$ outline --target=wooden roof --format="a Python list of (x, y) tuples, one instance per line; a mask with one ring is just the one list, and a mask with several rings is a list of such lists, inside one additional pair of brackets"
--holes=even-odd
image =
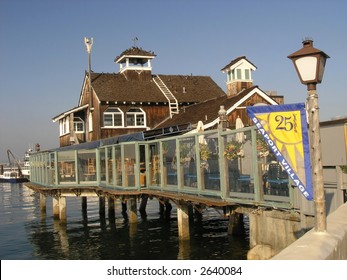
[(246, 56), (241, 56), (233, 60), (228, 64), (221, 69), (221, 71), (225, 71), (225, 70), (230, 68), (233, 65), (242, 60), (245, 60), (246, 61), (252, 66), (256, 69), (257, 67), (246, 58)]
[(224, 105), (225, 110), (229, 110), (236, 104), (254, 91), (257, 90), (256, 92), (264, 96), (271, 102), (274, 104), (277, 103), (259, 89), (257, 85), (250, 88), (245, 90), (244, 90), (237, 95), (232, 97), (229, 97), (225, 95), (213, 99), (207, 100), (197, 104), (185, 107), (180, 109), (180, 113), (174, 116), (161, 124), (159, 127), (167, 127), (171, 125), (177, 125), (189, 122), (192, 124), (195, 124), (201, 121), (206, 125), (215, 121), (218, 119), (218, 111), (220, 110), (220, 106)]
[(131, 47), (122, 52), (119, 56), (116, 57), (114, 61), (116, 62), (120, 62), (121, 60), (121, 58), (128, 56), (133, 56), (146, 57), (150, 57), (152, 58), (156, 56), (154, 53), (154, 52), (142, 50), (144, 49), (137, 47)]
[[(123, 74), (113, 73), (92, 73), (92, 86), (97, 96), (100, 101), (121, 102), (127, 101), (134, 102), (168, 102), (168, 101), (153, 80), (139, 79), (127, 79)], [(224, 91), (208, 76), (193, 76), (171, 75), (159, 75), (160, 77), (176, 98), (179, 103), (196, 103), (205, 100), (225, 95)]]

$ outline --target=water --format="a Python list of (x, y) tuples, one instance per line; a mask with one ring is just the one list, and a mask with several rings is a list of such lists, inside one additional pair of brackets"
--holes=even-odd
[(245, 260), (249, 245), (247, 223), (244, 236), (231, 236), (227, 234), (227, 227), (228, 221), (223, 216), (221, 212), (211, 208), (204, 209), (202, 221), (194, 220), (191, 224), (190, 231), (191, 237), (190, 241), (180, 242), (178, 236), (176, 208), (172, 209), (170, 217), (160, 216), (158, 201), (154, 199), (148, 201), (146, 218), (139, 216), (137, 224), (129, 224), (126, 218), (122, 215), (120, 202), (116, 202), (114, 215), (106, 213), (104, 216), (99, 214), (99, 203), (98, 198), (88, 198), (87, 212), (82, 213), (81, 198), (67, 198), (67, 225), (61, 225), (58, 220), (54, 220), (52, 214), (52, 199), (48, 196), (46, 216), (40, 213), (39, 202), (39, 195), (22, 184), (16, 184), (0, 183), (0, 195), (1, 199), (0, 208), (0, 260), (7, 260), (125, 260), (171, 260), (184, 259), (197, 260), (201, 259), (220, 260), (232, 259), (237, 260)]

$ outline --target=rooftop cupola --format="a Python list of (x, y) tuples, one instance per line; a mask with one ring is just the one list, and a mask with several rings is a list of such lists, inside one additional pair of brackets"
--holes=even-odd
[(237, 94), (244, 89), (250, 88), (253, 84), (252, 75), (251, 77), (251, 72), (256, 70), (258, 68), (253, 64), (247, 60), (245, 56), (237, 58), (233, 60), (223, 68), (221, 70), (222, 72), (227, 74), (227, 96), (233, 96)]
[(120, 65), (119, 73), (124, 73), (128, 78), (128, 74), (133, 77), (132, 73), (137, 73), (139, 77), (140, 75), (144, 74), (144, 76), (151, 75), (152, 68), (151, 61), (155, 56), (154, 52), (146, 51), (141, 48), (134, 46), (124, 51), (117, 57), (113, 60)]

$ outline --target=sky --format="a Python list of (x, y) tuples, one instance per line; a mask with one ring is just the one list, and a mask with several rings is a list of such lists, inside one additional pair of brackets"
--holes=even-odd
[(88, 58), (83, 39), (94, 37), (91, 58), (91, 67), (94, 72), (113, 73), (119, 70), (113, 59), (133, 44), (132, 38), (139, 38), (136, 45), (157, 55), (152, 64), (154, 74), (206, 75), (210, 77), (226, 92), (226, 75), (220, 70), (232, 60), (240, 56), (245, 56), (258, 68), (252, 73), (253, 82), (265, 91), (272, 90), (285, 97), (285, 103), (305, 102), (307, 95), (306, 86), (301, 84), (292, 63), (286, 56), (300, 49), (305, 38), (313, 38), (314, 46), (329, 55), (322, 83), (317, 86), (321, 121), (347, 115), (347, 90), (343, 83), (347, 76), (347, 16), (347, 0), (292, 0), (288, 1), (268, 0), (202, 0), (198, 1), (188, 0), (136, 0), (128, 1), (106, 0), (0, 0), (0, 162), (7, 162), (7, 149), (11, 150), (20, 161), (26, 150), (39, 142), (42, 150), (59, 147), (59, 135), (58, 124), (51, 121), (53, 117), (76, 106), (81, 90), (84, 74), (88, 67)]

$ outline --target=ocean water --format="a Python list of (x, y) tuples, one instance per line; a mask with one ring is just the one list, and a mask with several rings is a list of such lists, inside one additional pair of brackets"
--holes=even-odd
[(138, 224), (129, 224), (126, 216), (122, 214), (122, 208), (120, 202), (115, 202), (115, 212), (108, 213), (107, 207), (104, 215), (99, 213), (99, 198), (88, 198), (87, 211), (82, 211), (82, 205), (81, 198), (67, 198), (67, 224), (62, 224), (52, 216), (52, 199), (48, 196), (46, 213), (42, 214), (39, 207), (39, 195), (22, 184), (16, 184), (0, 183), (0, 260), (176, 260), (180, 259), (191, 260), (245, 260), (249, 245), (248, 229), (246, 220), (244, 234), (237, 236), (227, 235), (228, 220), (219, 209), (208, 208), (203, 211), (201, 220), (195, 219), (191, 221), (190, 230), (191, 237), (189, 241), (179, 241), (178, 236), (176, 209), (174, 205), (170, 215), (160, 215), (158, 200), (148, 200), (146, 217), (138, 216)]

